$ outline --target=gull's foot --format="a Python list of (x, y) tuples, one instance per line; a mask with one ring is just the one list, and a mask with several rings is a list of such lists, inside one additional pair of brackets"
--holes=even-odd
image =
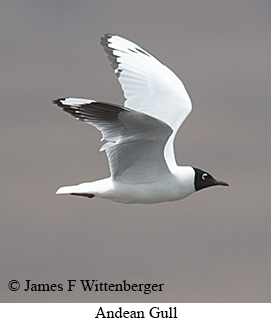
[(71, 195), (81, 196), (91, 198), (95, 197), (94, 196), (94, 194), (88, 193), (71, 193)]

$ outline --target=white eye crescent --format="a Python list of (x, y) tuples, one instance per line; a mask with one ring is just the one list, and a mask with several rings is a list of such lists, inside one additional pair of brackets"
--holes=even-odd
[(202, 174), (202, 180), (205, 180), (208, 175), (209, 174), (206, 173)]

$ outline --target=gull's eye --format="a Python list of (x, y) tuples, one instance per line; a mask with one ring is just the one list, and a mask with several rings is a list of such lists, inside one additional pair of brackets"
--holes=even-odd
[(208, 175), (209, 174), (206, 173), (202, 174), (202, 180), (205, 180)]

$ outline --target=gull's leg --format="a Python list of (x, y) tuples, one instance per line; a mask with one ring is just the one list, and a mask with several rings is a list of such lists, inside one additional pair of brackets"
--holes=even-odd
[(71, 193), (71, 195), (81, 196), (91, 198), (95, 197), (94, 196), (94, 194), (88, 193)]

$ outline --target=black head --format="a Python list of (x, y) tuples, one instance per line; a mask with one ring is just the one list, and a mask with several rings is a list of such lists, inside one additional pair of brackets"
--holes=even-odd
[(223, 181), (221, 181), (214, 179), (211, 175), (206, 172), (196, 168), (194, 168), (195, 172), (195, 178), (194, 182), (195, 190), (198, 191), (205, 188), (212, 186), (220, 185), (223, 186), (229, 186), (229, 184)]

